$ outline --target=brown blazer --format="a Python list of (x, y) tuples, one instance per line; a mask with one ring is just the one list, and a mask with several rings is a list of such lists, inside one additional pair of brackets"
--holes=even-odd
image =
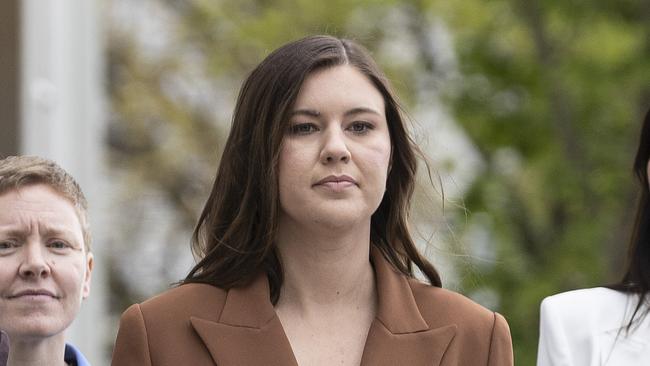
[[(250, 286), (226, 291), (207, 284), (188, 284), (172, 289), (141, 304), (131, 305), (122, 316), (112, 359), (112, 366), (176, 366), (181, 365), (204, 366), (230, 366), (297, 366), (291, 347), (269, 298), (268, 280), (261, 274)], [(368, 334), (360, 365), (453, 366), (509, 366), (513, 365), (512, 345), (508, 325), (502, 316), (486, 309), (457, 293), (427, 285), (396, 272), (377, 250), (371, 256), (375, 268), (378, 298), (378, 310)]]

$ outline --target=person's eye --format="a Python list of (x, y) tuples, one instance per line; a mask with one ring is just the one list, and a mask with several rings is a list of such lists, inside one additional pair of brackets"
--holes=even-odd
[(351, 131), (356, 134), (365, 134), (369, 132), (370, 130), (374, 129), (374, 125), (371, 123), (363, 121), (355, 121), (347, 128)]
[(14, 249), (18, 246), (17, 242), (16, 242), (12, 240), (0, 240), (0, 254), (2, 253), (6, 253)]
[(60, 240), (53, 240), (48, 244), (48, 248), (49, 247), (56, 250), (64, 250), (71, 247), (67, 242)]
[(316, 126), (312, 123), (299, 123), (292, 125), (290, 128), (290, 133), (293, 135), (306, 135), (317, 131), (318, 130)]

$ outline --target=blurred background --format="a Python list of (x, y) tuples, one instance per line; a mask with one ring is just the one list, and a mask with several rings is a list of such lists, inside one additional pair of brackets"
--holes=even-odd
[(193, 263), (188, 241), (217, 168), (239, 86), (249, 71), (277, 46), (306, 35), (324, 33), (353, 39), (367, 46), (389, 77), (408, 115), (413, 135), (428, 156), (433, 179), (423, 164), (413, 209), (413, 226), (419, 244), (442, 273), (444, 286), (460, 292), (491, 309), (504, 314), (512, 330), (517, 365), (535, 365), (540, 301), (546, 296), (563, 291), (606, 284), (620, 279), (638, 194), (630, 171), (644, 112), (650, 105), (650, 1), (646, 0), (411, 0), (291, 0), (61, 0), (57, 1), (11, 0), (0, 3), (0, 155), (36, 154), (55, 159), (78, 179), (89, 198), (96, 264), (92, 292), (68, 335), (95, 365), (108, 365), (120, 313), (129, 305), (159, 293), (185, 276)]

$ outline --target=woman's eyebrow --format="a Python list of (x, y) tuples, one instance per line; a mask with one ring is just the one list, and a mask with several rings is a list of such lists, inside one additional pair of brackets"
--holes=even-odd
[(20, 237), (28, 235), (31, 229), (19, 222), (11, 222), (4, 224), (0, 224), (0, 233), (11, 236), (18, 236)]
[(356, 107), (345, 112), (344, 115), (347, 116), (355, 115), (359, 114), (368, 113), (372, 114), (381, 115), (381, 113), (380, 113), (374, 109), (367, 107)]
[[(74, 231), (64, 226), (60, 225), (49, 225), (39, 224), (40, 235), (51, 236), (53, 235), (58, 236), (62, 236), (67, 238), (74, 237)], [(26, 227), (22, 225), (0, 225), (0, 233), (5, 236), (12, 236), (22, 238), (29, 236), (32, 232), (32, 228)]]
[[(343, 115), (348, 116), (366, 113), (381, 115), (381, 113), (376, 110), (372, 108), (366, 107), (357, 107), (346, 111)], [(303, 115), (311, 117), (318, 117), (322, 114), (319, 111), (311, 109), (298, 109), (291, 112), (291, 116), (299, 115)]]
[(0, 226), (0, 234), (6, 237), (15, 237), (22, 238), (26, 236), (28, 234), (26, 230), (10, 227), (4, 226)]
[(48, 224), (40, 224), (39, 229), (43, 235), (49, 236), (52, 235), (69, 237), (74, 238), (75, 236), (75, 231), (71, 229), (64, 225)]
[(56, 237), (57, 239), (61, 239), (65, 241), (73, 247), (74, 249), (79, 250), (83, 246), (82, 242), (79, 242), (78, 238), (74, 230), (72, 230), (63, 225), (42, 225), (38, 228), (41, 230), (41, 235), (47, 237)]

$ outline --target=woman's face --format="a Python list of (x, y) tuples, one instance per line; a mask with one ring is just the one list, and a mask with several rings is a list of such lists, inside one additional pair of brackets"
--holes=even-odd
[(49, 337), (63, 332), (72, 322), (79, 310), (81, 301), (89, 294), (91, 271), (93, 263), (92, 254), (85, 252), (81, 225), (73, 204), (48, 186), (41, 184), (31, 185), (8, 191), (0, 195), (0, 328), (7, 332), (11, 339)]
[(302, 86), (290, 116), (289, 126), (283, 139), (279, 163), (279, 192), (282, 216), (281, 223), (289, 221), (299, 225), (318, 225), (328, 228), (341, 228), (352, 225), (369, 224), (371, 216), (379, 206), (386, 188), (387, 174), (391, 156), (391, 143), (385, 113), (383, 97), (368, 78), (352, 67), (346, 65), (319, 70), (307, 77)]

